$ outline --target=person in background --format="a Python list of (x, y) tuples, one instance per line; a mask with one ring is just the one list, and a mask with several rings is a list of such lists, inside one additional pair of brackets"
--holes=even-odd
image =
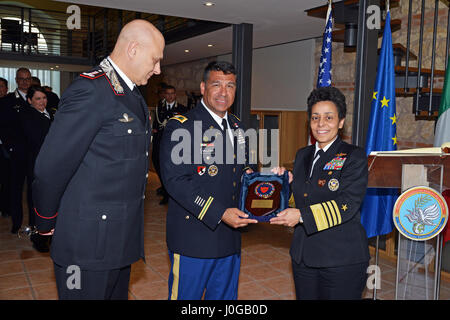
[(5, 79), (1, 77), (0, 78), (0, 99), (6, 96), (8, 92), (8, 81)]
[[(155, 113), (155, 117), (153, 127), (153, 139), (152, 160), (157, 174), (160, 180), (161, 182), (160, 164), (159, 156), (160, 152), (160, 145), (164, 129), (166, 124), (169, 119), (175, 115), (187, 113), (187, 108), (176, 100), (176, 88), (170, 85), (166, 85), (164, 91), (164, 98), (161, 103), (157, 107)], [(162, 182), (161, 183), (161, 187), (158, 193), (164, 197), (159, 204), (164, 205), (168, 203), (169, 196)]]
[[(367, 158), (364, 149), (344, 142), (339, 136), (339, 130), (343, 128), (346, 114), (345, 96), (335, 87), (322, 87), (312, 91), (308, 99), (308, 114), (311, 131), (316, 141), (315, 145), (311, 145), (301, 149), (296, 154), (293, 172), (290, 176), (292, 194), (295, 201), (295, 207), (286, 209), (270, 220), (270, 224), (283, 225), (295, 228), (290, 251), (297, 299), (361, 299), (366, 282), (369, 257), (368, 241), (365, 231), (360, 221), (360, 207), (366, 192), (368, 179)], [(272, 168), (273, 173), (283, 174), (286, 168)]]
[[(31, 203), (28, 209), (29, 211), (29, 226), (36, 226), (35, 220), (34, 203), (32, 193), (32, 184), (34, 177), (34, 167), (36, 159), (46, 136), (49, 130), (53, 117), (46, 109), (47, 103), (47, 97), (43, 88), (38, 86), (32, 86), (28, 89), (27, 100), (31, 107), (20, 113), (21, 123), (26, 141), (26, 149), (27, 153), (26, 162), (26, 167), (27, 175), (31, 179), (27, 179), (28, 193)], [(50, 237), (44, 236), (38, 234), (34, 234), (30, 237), (33, 243), (33, 247), (40, 252), (48, 252)]]
[[(9, 216), (9, 201), (10, 169), (10, 161), (8, 153), (4, 145), (1, 140), (1, 127), (0, 129), (0, 212), (1, 216), (5, 217)], [(4, 102), (8, 92), (8, 81), (5, 79), (0, 77), (0, 114), (1, 116)]]
[[(46, 86), (42, 86), (44, 90), (47, 97), (47, 105), (46, 109), (53, 117), (56, 112), (58, 107), (58, 105), (60, 100), (58, 96), (53, 92), (52, 91), (51, 87)], [(32, 79), (32, 86), (41, 86), (41, 80), (37, 77), (33, 76)]]
[[(20, 113), (25, 112), (30, 108), (26, 98), (27, 92), (31, 84), (31, 74), (28, 68), (21, 67), (16, 72), (16, 77), (17, 89), (10, 93), (1, 100), (0, 113), (0, 140), (2, 140), (3, 150), (5, 150), (10, 160), (9, 193), (9, 214), (11, 215), (12, 223), (11, 233), (16, 234), (22, 225), (23, 221), (23, 211), (22, 198), (25, 179), (32, 179), (27, 176), (26, 165), (26, 154), (27, 154), (25, 138), (20, 120)], [(31, 206), (31, 198), (27, 189), (27, 201), (29, 206)]]

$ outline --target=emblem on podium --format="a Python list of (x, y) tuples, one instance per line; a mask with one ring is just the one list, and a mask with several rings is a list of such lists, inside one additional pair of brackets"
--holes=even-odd
[(248, 214), (250, 219), (255, 219), (261, 222), (267, 222), (278, 213), (287, 208), (289, 199), (289, 179), (287, 171), (282, 175), (269, 175), (258, 173), (254, 173), (248, 174), (244, 173), (243, 178), (239, 202), (239, 209)]
[(409, 189), (402, 193), (397, 200), (394, 206), (393, 215), (394, 224), (399, 232), (404, 236), (409, 239), (417, 241), (423, 241), (431, 239), (439, 234), (444, 228), (448, 219), (448, 208), (445, 200), (441, 194), (431, 188), (423, 186), (417, 186)]

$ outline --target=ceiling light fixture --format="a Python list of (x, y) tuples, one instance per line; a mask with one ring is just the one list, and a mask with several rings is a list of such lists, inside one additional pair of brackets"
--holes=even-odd
[(206, 46), (210, 47), (213, 47), (213, 44), (209, 44)]
[(204, 6), (211, 7), (215, 5), (215, 3), (211, 2), (204, 2)]
[(189, 53), (191, 51), (187, 49), (184, 50), (185, 53)]

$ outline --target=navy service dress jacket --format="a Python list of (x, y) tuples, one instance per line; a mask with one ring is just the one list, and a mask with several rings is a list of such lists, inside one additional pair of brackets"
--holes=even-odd
[(303, 221), (295, 227), (290, 253), (293, 260), (298, 264), (302, 262), (309, 267), (334, 267), (365, 262), (370, 259), (366, 233), (360, 221), (360, 207), (365, 195), (368, 180), (367, 159), (364, 149), (346, 143), (338, 137), (324, 154), (315, 163), (311, 178), (310, 173), (315, 150), (315, 145), (308, 146), (299, 150), (296, 155), (293, 172), (294, 178), (291, 187), (295, 202), (295, 207), (300, 209)]

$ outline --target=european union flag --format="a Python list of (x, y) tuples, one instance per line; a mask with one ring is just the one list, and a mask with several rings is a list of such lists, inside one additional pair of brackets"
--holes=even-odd
[(331, 62), (332, 58), (332, 7), (330, 1), (327, 13), (327, 21), (325, 29), (323, 35), (323, 42), (321, 56), (320, 61), (318, 78), (317, 83), (317, 87), (331, 86), (331, 70), (332, 66)]
[[(395, 79), (394, 64), (392, 41), (390, 23), (390, 12), (387, 13), (380, 56), (378, 65), (376, 81), (373, 96), (368, 130), (366, 144), (366, 151), (368, 156), (372, 151), (389, 151), (397, 149), (396, 123)], [(393, 230), (392, 210), (398, 196), (397, 189), (368, 188), (362, 207), (361, 214), (361, 221), (366, 230), (368, 238), (389, 233)]]

